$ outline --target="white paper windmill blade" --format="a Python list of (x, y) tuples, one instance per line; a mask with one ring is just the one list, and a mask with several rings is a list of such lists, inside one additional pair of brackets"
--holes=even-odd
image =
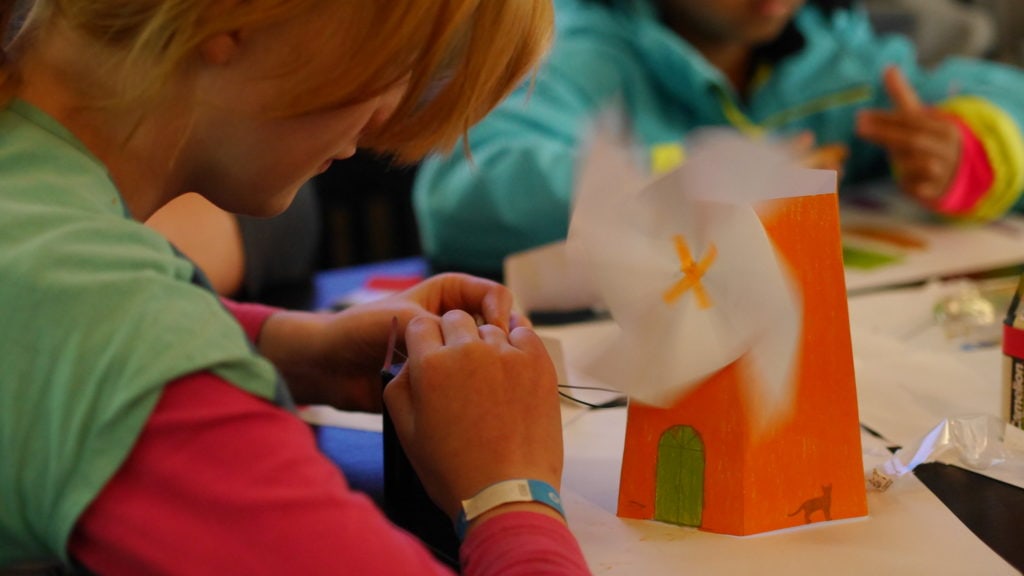
[(606, 133), (599, 131), (581, 168), (569, 239), (570, 251), (590, 277), (618, 325), (617, 332), (582, 369), (636, 399), (649, 404), (666, 405), (719, 370), (740, 359), (747, 370), (747, 399), (756, 421), (766, 422), (785, 413), (793, 390), (793, 368), (799, 346), (802, 304), (754, 209), (761, 201), (800, 194), (790, 156), (774, 147), (727, 133), (708, 134), (693, 141), (687, 163), (674, 171), (646, 184), (631, 164), (629, 152)]

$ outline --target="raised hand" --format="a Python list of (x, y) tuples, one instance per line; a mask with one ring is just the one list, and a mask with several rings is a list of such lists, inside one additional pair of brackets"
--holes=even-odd
[(927, 205), (932, 205), (946, 192), (957, 172), (962, 144), (960, 130), (954, 121), (942, 113), (923, 105), (915, 91), (898, 68), (892, 66), (884, 71), (883, 82), (893, 106), (891, 110), (866, 110), (859, 113), (856, 125), (857, 135), (886, 149), (897, 181), (905, 192)]

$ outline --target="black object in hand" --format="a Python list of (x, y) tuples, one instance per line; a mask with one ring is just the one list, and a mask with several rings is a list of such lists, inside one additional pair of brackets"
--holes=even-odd
[[(390, 520), (419, 538), (432, 552), (436, 558), (457, 571), (459, 567), (459, 542), (449, 517), (431, 501), (400, 444), (386, 406), (383, 410), (383, 470), (384, 482), (383, 499), (385, 512)], [(401, 365), (391, 365), (381, 372), (383, 389), (400, 370)]]

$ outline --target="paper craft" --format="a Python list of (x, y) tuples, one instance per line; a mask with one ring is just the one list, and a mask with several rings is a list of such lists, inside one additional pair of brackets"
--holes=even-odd
[(599, 132), (581, 169), (567, 249), (580, 262), (617, 325), (586, 364), (586, 371), (631, 396), (617, 510), (621, 517), (657, 520), (731, 534), (752, 534), (815, 522), (867, 515), (841, 253), (834, 172), (801, 170), (783, 150), (731, 134), (715, 133), (693, 139), (686, 164), (651, 181), (633, 166), (626, 143)]
[[(750, 537), (738, 538), (655, 522), (616, 518), (617, 474), (621, 464), (617, 454), (608, 447), (622, 445), (626, 424), (624, 410), (589, 411), (565, 430), (565, 469), (561, 492), (570, 525), (594, 574), (604, 576), (675, 576), (692, 573), (704, 576), (765, 575), (806, 576), (925, 575), (1006, 575), (1021, 574), (982, 541), (912, 474), (898, 480), (889, 491), (868, 493), (870, 518), (819, 524)], [(872, 451), (884, 459), (892, 456), (883, 446), (872, 445), (870, 437), (865, 437), (864, 459), (868, 469), (874, 466)], [(576, 347), (567, 337), (566, 345)]]

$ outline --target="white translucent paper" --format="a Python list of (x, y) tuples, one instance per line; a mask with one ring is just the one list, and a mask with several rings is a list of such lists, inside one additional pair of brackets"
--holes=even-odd
[[(594, 350), (584, 369), (643, 403), (666, 405), (711, 375), (739, 359), (748, 373), (748, 393), (763, 422), (784, 413), (790, 402), (802, 317), (802, 298), (762, 226), (759, 214), (767, 213), (777, 199), (834, 192), (835, 174), (830, 172), (799, 169), (786, 150), (727, 131), (707, 132), (689, 141), (686, 162), (678, 169), (652, 180), (636, 167), (628, 145), (605, 130), (598, 132), (581, 167), (568, 241), (569, 254), (579, 262), (618, 326), (618, 330)], [(700, 295), (691, 287), (669, 303), (665, 293), (687, 278), (676, 239), (682, 238), (694, 263), (708, 264), (698, 282), (711, 306), (702, 307)]]

